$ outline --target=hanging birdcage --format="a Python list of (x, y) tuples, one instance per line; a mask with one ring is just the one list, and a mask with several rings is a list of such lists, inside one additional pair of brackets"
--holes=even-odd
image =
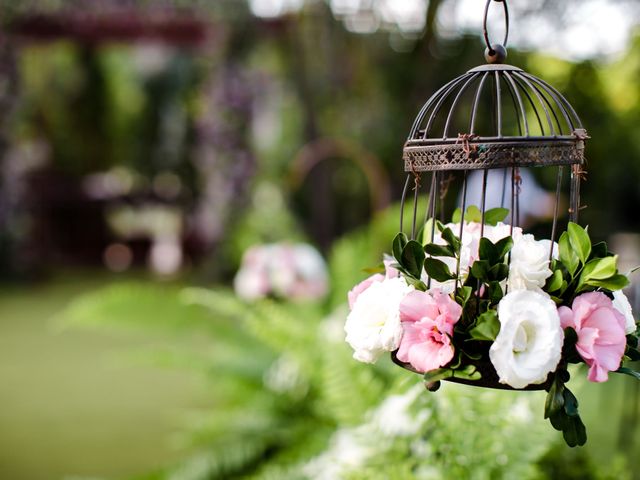
[[(484, 15), (485, 65), (470, 70), (439, 89), (420, 110), (403, 149), (404, 170), (407, 174), (401, 201), (400, 232), (393, 241), (392, 256), (385, 257), (385, 269), (356, 286), (349, 294), (350, 312), (345, 328), (355, 359), (373, 364), (383, 352), (391, 352), (392, 360), (401, 367), (424, 376), (427, 389), (435, 391), (444, 380), (485, 388), (549, 391), (544, 415), (572, 447), (586, 443), (586, 432), (577, 412), (577, 400), (567, 388), (569, 364), (587, 363), (589, 381), (605, 382), (609, 372), (626, 373), (640, 378), (640, 374), (621, 366), (623, 359), (639, 359), (637, 327), (623, 289), (630, 281), (617, 270), (617, 259), (603, 243), (592, 245), (588, 232), (577, 223), (580, 210), (580, 183), (584, 175), (586, 131), (571, 104), (553, 86), (517, 67), (505, 64), (509, 31), (509, 12), (506, 0), (487, 0)], [(544, 240), (523, 231), (520, 212), (523, 201), (529, 212), (542, 207), (525, 194), (532, 184), (521, 181), (527, 168), (555, 169), (556, 187), (552, 208), (552, 222)], [(487, 30), (487, 18), (492, 2), (502, 4), (506, 26), (503, 44), (492, 44)], [(565, 170), (570, 177), (567, 208), (563, 193)]]
[[(511, 224), (519, 225), (519, 169), (525, 167), (557, 167), (557, 184), (556, 199), (560, 198), (563, 172), (567, 166), (571, 168), (571, 185), (569, 215), (570, 221), (577, 221), (579, 212), (580, 180), (584, 173), (584, 142), (588, 137), (580, 119), (569, 102), (551, 85), (517, 67), (505, 64), (509, 31), (509, 15), (506, 1), (492, 0), (503, 4), (506, 23), (506, 31), (503, 44), (491, 44), (487, 28), (487, 16), (491, 1), (487, 1), (484, 21), (485, 57), (488, 63), (470, 70), (442, 87), (425, 103), (414, 122), (403, 151), (404, 169), (408, 173), (402, 199), (402, 216), (412, 178), (417, 186), (421, 186), (423, 174), (429, 172), (431, 177), (429, 196), (430, 213), (433, 218), (438, 211), (438, 199), (445, 196), (443, 185), (449, 185), (452, 172), (461, 172), (462, 180), (463, 204), (467, 177), (470, 171), (480, 170), (484, 173), (482, 199), (486, 194), (486, 177), (489, 169), (504, 169), (502, 200), (511, 211)], [(557, 226), (559, 202), (555, 203), (553, 240)], [(411, 235), (415, 236), (415, 225), (419, 218), (414, 210)], [(420, 188), (412, 188), (417, 208)]]
[[(437, 230), (435, 221), (427, 224), (427, 219), (446, 218), (448, 194), (456, 191), (455, 184), (459, 184), (459, 230), (455, 233), (464, 241), (465, 214), (468, 207), (467, 186), (469, 175), (478, 170), (482, 176), (479, 202), (481, 238), (484, 234), (488, 177), (491, 170), (500, 170), (500, 206), (509, 210), (507, 221), (511, 228), (520, 226), (520, 195), (522, 190), (520, 169), (531, 167), (554, 167), (557, 171), (549, 256), (551, 260), (559, 221), (564, 172), (570, 170), (570, 187), (568, 217), (571, 222), (577, 222), (580, 208), (580, 182), (585, 173), (585, 141), (588, 137), (579, 117), (567, 99), (551, 85), (518, 67), (506, 64), (509, 29), (509, 14), (507, 2), (502, 0), (487, 0), (484, 14), (483, 31), (486, 64), (474, 68), (446, 84), (428, 99), (415, 120), (403, 149), (404, 170), (407, 174), (401, 200), (400, 231), (413, 241), (419, 235), (426, 241), (433, 242)], [(506, 36), (501, 44), (491, 43), (487, 27), (487, 19), (492, 1), (503, 4)], [(489, 364), (483, 366), (483, 379), (479, 381), (451, 378), (447, 380), (499, 389), (514, 389), (500, 381)], [(404, 222), (407, 202), (413, 206), (410, 226)], [(427, 197), (425, 216), (420, 215), (420, 200), (423, 195)], [(526, 386), (527, 390), (542, 390), (548, 387), (546, 383)], [(415, 370), (394, 356), (394, 361), (409, 370)], [(456, 266), (456, 277), (460, 276), (459, 262)], [(426, 286), (432, 286), (430, 277)]]

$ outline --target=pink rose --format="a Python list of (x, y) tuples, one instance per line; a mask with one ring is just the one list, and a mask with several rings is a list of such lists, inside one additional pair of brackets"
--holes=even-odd
[(359, 295), (369, 288), (372, 284), (377, 282), (381, 282), (385, 280), (385, 276), (378, 274), (374, 274), (354, 287), (353, 289), (348, 292), (348, 298), (349, 308), (352, 310)]
[(563, 328), (572, 327), (577, 333), (579, 337), (575, 348), (590, 368), (588, 378), (591, 382), (603, 382), (608, 380), (608, 372), (618, 370), (626, 348), (625, 325), (625, 318), (619, 311), (615, 309), (611, 299), (601, 292), (590, 292), (578, 296), (574, 301), (571, 308), (561, 306), (558, 310)]
[(454, 351), (450, 338), (453, 333), (453, 328), (461, 316), (462, 308), (448, 296), (437, 290), (430, 292), (413, 291), (404, 298), (400, 305), (400, 315), (404, 331), (396, 357), (402, 362), (409, 363), (418, 371), (422, 373), (437, 369), (449, 363), (453, 359)]

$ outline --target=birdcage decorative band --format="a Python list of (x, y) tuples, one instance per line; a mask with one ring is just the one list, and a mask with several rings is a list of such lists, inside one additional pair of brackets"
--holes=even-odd
[(568, 139), (568, 140), (508, 142), (462, 143), (425, 145), (420, 142), (407, 142), (403, 152), (404, 163), (406, 172), (422, 172), (448, 170), (473, 170), (509, 167), (513, 166), (526, 167), (584, 164), (584, 141), (579, 139)]

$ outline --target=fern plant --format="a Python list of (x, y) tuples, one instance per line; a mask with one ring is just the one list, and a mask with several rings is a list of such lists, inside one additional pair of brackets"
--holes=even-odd
[(145, 352), (159, 366), (191, 369), (212, 384), (211, 408), (194, 413), (184, 427), (184, 435), (197, 452), (179, 464), (137, 478), (141, 480), (290, 479), (328, 479), (533, 478), (537, 475), (536, 460), (551, 446), (552, 437), (531, 412), (530, 398), (503, 392), (469, 392), (465, 386), (446, 385), (438, 395), (428, 394), (412, 375), (383, 362), (373, 368), (353, 362), (343, 334), (345, 285), (354, 284), (357, 268), (371, 263), (361, 252), (369, 250), (375, 259), (381, 247), (375, 243), (394, 228), (389, 217), (381, 217), (368, 228), (337, 243), (330, 265), (335, 289), (325, 305), (264, 301), (252, 304), (241, 303), (229, 289), (185, 288), (140, 283), (118, 284), (77, 298), (60, 316), (66, 326), (133, 330), (174, 335), (195, 334), (207, 338), (205, 348), (180, 345)]

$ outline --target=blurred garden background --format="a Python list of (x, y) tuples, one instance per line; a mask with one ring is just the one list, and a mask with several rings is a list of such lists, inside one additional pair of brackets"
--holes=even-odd
[[(420, 106), (442, 84), (484, 61), (480, 26), (485, 2), (478, 0), (330, 0), (0, 1), (0, 478), (10, 480), (69, 479), (140, 479), (195, 480), (240, 478), (419, 479), (638, 479), (640, 385), (614, 378), (605, 385), (589, 385), (574, 375), (590, 437), (587, 447), (571, 450), (542, 418), (544, 398), (536, 393), (499, 393), (446, 384), (436, 395), (424, 391), (419, 378), (384, 361), (373, 367), (354, 362), (343, 335), (347, 290), (377, 264), (397, 230), (403, 171), (400, 150)], [(590, 134), (582, 220), (596, 239), (609, 241), (626, 271), (640, 262), (640, 0), (513, 0), (509, 62), (549, 81), (569, 98)], [(243, 265), (267, 264), (277, 288), (269, 296), (251, 273), (236, 275)], [(556, 173), (532, 172), (541, 188), (554, 190)], [(548, 228), (549, 220), (530, 221), (530, 229)], [(640, 283), (636, 277), (628, 293), (635, 300)], [(295, 288), (299, 275), (309, 288)]]

